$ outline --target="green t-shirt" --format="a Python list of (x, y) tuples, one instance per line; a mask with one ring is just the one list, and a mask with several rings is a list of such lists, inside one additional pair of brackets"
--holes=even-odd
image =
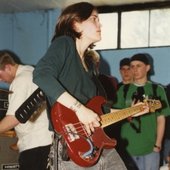
[[(139, 117), (133, 118), (132, 117), (131, 123), (127, 120), (122, 121), (121, 134), (121, 136), (122, 140), (126, 141), (127, 145), (126, 148), (129, 154), (133, 156), (138, 156), (147, 154), (152, 152), (153, 151), (153, 147), (155, 143), (156, 138), (157, 120), (157, 116), (161, 115), (165, 115), (165, 116), (170, 114), (170, 111), (165, 92), (163, 87), (157, 84), (156, 93), (157, 96), (154, 96), (154, 92), (152, 84), (152, 82), (148, 82), (143, 86), (139, 88), (142, 89), (143, 93), (150, 98), (155, 99), (159, 99), (163, 105), (161, 109), (157, 110), (153, 113), (148, 113)], [(117, 101), (114, 105), (114, 107), (119, 108), (124, 108), (131, 107), (132, 100), (135, 98), (135, 94), (137, 97), (138, 90), (136, 90), (140, 87), (135, 85), (134, 84), (130, 84), (127, 91), (126, 96), (124, 89), (125, 85), (121, 86), (118, 91), (117, 96)]]

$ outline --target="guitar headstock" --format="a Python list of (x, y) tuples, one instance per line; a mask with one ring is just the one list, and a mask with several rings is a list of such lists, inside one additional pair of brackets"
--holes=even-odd
[(155, 112), (155, 110), (162, 108), (162, 104), (161, 104), (160, 100), (150, 99), (146, 99), (145, 101), (144, 99), (144, 104), (146, 102), (148, 104), (150, 112)]

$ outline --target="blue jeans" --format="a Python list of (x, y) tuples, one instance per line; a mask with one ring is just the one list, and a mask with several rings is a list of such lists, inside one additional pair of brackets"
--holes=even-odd
[(81, 167), (75, 164), (74, 162), (70, 161), (65, 161), (59, 160), (59, 170), (127, 170), (127, 169), (124, 164), (119, 155), (115, 149), (104, 149), (104, 150), (97, 164), (91, 167)]
[(61, 143), (59, 138), (54, 139), (54, 140), (50, 150), (49, 159), (48, 163), (50, 170), (127, 170), (127, 169), (124, 163), (115, 149), (103, 149), (103, 151), (100, 156), (99, 159), (94, 166), (86, 167), (82, 167), (76, 164), (70, 159), (67, 161), (65, 161), (62, 159), (63, 153), (65, 153), (64, 155), (67, 155), (67, 152), (62, 152), (65, 150), (66, 151), (63, 143)]
[(139, 170), (159, 170), (160, 162), (160, 153), (158, 152), (152, 152), (152, 153), (142, 156), (134, 156), (132, 157), (136, 164)]
[(163, 154), (163, 159), (164, 163), (168, 163), (167, 158), (169, 155), (170, 157), (170, 139), (165, 139), (164, 143)]

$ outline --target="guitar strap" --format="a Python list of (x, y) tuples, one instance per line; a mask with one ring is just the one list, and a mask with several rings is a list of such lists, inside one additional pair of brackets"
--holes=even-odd
[(33, 122), (38, 118), (44, 109), (46, 109), (46, 97), (43, 92), (40, 88), (37, 88), (25, 101), (16, 111), (15, 113), (15, 117), (17, 118), (20, 123), (25, 123), (29, 120)]

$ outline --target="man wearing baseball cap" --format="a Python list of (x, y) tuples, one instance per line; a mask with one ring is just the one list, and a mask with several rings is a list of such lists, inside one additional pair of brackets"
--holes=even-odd
[[(131, 105), (140, 101), (144, 101), (145, 97), (153, 99), (159, 99), (163, 103), (162, 108), (151, 113), (147, 114), (137, 117), (133, 118), (129, 121), (124, 121), (121, 130), (121, 138), (126, 141), (127, 145), (125, 146), (127, 152), (129, 156), (130, 154), (130, 159), (125, 158), (125, 162), (128, 169), (133, 170), (159, 170), (160, 154), (164, 132), (165, 122), (165, 116), (169, 115), (170, 111), (165, 92), (163, 86), (160, 85), (148, 80), (148, 76), (151, 66), (149, 58), (149, 54), (140, 53), (133, 55), (130, 59), (130, 68), (132, 72), (133, 78), (133, 83), (130, 84), (126, 93), (128, 94), (124, 95), (124, 88), (119, 88), (118, 95), (117, 94), (118, 99), (114, 107), (121, 108), (125, 108), (131, 106)], [(131, 159), (132, 161), (128, 161)]]
[(124, 59), (120, 60), (120, 64), (118, 65), (120, 65), (119, 69), (122, 80), (118, 85), (118, 87), (119, 87), (124, 84), (128, 84), (132, 82), (133, 79), (132, 74), (130, 68), (130, 58), (122, 58)]

